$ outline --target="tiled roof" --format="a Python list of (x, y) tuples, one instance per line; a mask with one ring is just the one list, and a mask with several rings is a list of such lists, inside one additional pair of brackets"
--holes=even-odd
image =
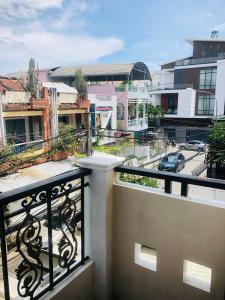
[(20, 81), (7, 78), (8, 77), (0, 77), (0, 92), (2, 92), (6, 90), (11, 91), (24, 91), (24, 89), (21, 83), (20, 82)]

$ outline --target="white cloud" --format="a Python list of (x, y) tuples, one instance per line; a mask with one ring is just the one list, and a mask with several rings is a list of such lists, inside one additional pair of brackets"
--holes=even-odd
[(26, 68), (27, 62), (32, 55), (41, 67), (75, 64), (83, 64), (97, 61), (102, 57), (109, 55), (117, 51), (120, 51), (123, 47), (123, 43), (120, 39), (111, 37), (107, 38), (101, 38), (85, 35), (68, 35), (42, 31), (34, 31), (18, 35), (14, 35), (13, 31), (9, 29), (6, 31), (1, 31), (0, 27), (0, 39), (1, 37), (0, 50), (1, 55), (0, 60), (1, 66), (5, 65), (5, 62), (8, 61), (8, 65), (5, 72)]
[[(67, 1), (63, 0), (0, 0), (0, 14), (6, 18), (0, 20), (0, 58), (1, 72), (4, 73), (21, 69), (27, 68), (27, 63), (30, 57), (34, 57), (40, 67), (45, 67), (74, 64), (83, 64), (92, 62), (96, 62), (103, 57), (119, 51), (123, 48), (123, 41), (115, 37), (102, 37), (94, 36), (88, 33), (90, 27), (86, 26), (88, 22), (83, 15), (94, 7), (94, 2), (90, 5), (87, 0), (71, 0)], [(74, 28), (74, 32), (70, 29)]]
[(40, 12), (50, 8), (59, 8), (63, 5), (63, 0), (0, 0), (0, 10), (1, 18), (32, 18), (38, 14)]
[(206, 17), (213, 18), (217, 18), (217, 16), (215, 14), (211, 13), (206, 13)]

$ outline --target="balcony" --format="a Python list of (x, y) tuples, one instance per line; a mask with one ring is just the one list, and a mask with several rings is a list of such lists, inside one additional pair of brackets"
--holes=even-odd
[(128, 120), (128, 128), (130, 129), (132, 127), (136, 128), (139, 127), (137, 128), (141, 127), (145, 127), (141, 129), (144, 129), (147, 125), (148, 127), (148, 118), (146, 117), (144, 118), (134, 119)]
[[(207, 58), (201, 58), (193, 59), (193, 58), (181, 60), (176, 62), (175, 66), (177, 67), (182, 66), (197, 65), (201, 64), (205, 64), (216, 63), (218, 59), (217, 57), (209, 57)], [(223, 56), (221, 56), (220, 58), (221, 60)]]
[[(121, 165), (123, 159), (110, 156), (94, 156), (80, 160), (81, 168), (13, 191), (1, 194), (0, 219), (2, 270), (1, 299), (19, 299), (71, 299), (88, 300), (92, 299), (105, 300), (113, 299), (120, 300), (128, 299), (133, 300), (163, 299), (170, 300), (179, 299), (198, 300), (204, 299), (215, 300), (224, 300), (225, 280), (225, 243), (224, 228), (225, 224), (224, 181), (167, 173)], [(155, 188), (119, 181), (119, 174), (156, 179), (160, 187)], [(14, 210), (10, 211), (5, 208), (9, 204), (13, 204)]]
[(166, 84), (163, 84), (152, 86), (149, 87), (150, 92), (158, 91), (163, 90), (180, 90), (189, 88), (193, 88), (193, 84), (179, 84), (170, 83)]

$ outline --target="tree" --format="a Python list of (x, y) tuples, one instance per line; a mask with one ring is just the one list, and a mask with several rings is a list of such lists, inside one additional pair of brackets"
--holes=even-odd
[(221, 166), (225, 166), (225, 121), (219, 121), (221, 122), (214, 123), (213, 127), (209, 135), (209, 146), (207, 158), (210, 163), (216, 163)]
[(38, 83), (38, 79), (36, 74), (35, 73), (35, 60), (32, 58), (30, 58), (29, 63), (28, 73), (26, 86), (27, 90), (31, 92), (31, 96), (35, 98), (37, 97)]
[(155, 127), (157, 124), (157, 119), (163, 117), (164, 117), (164, 112), (162, 108), (158, 105), (154, 106), (154, 105), (150, 103), (148, 106), (148, 122), (152, 124), (151, 125)]
[(78, 96), (83, 100), (87, 99), (87, 83), (82, 73), (82, 71), (81, 69), (77, 69), (75, 72), (75, 76), (74, 85), (78, 92)]

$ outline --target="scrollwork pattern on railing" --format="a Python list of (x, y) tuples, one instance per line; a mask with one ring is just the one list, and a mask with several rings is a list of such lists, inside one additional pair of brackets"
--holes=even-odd
[(41, 249), (42, 245), (42, 237), (40, 236), (41, 226), (39, 219), (28, 211), (26, 216), (21, 224), (16, 236), (16, 240), (17, 250), (23, 259), (16, 270), (17, 280), (18, 278), (17, 288), (17, 292), (21, 298), (28, 297), (33, 298), (34, 294), (41, 282), (43, 278), (43, 264), (40, 258)]
[(51, 195), (51, 199), (54, 199), (58, 197), (62, 194), (65, 193), (69, 193), (71, 190), (73, 186), (71, 183), (63, 183), (59, 185), (52, 188)]
[(75, 234), (77, 224), (76, 217), (76, 210), (77, 212), (76, 204), (73, 200), (69, 198), (69, 194), (65, 196), (65, 198), (64, 203), (58, 208), (59, 212), (60, 222), (60, 226), (63, 236), (59, 243), (58, 242), (59, 258), (59, 263), (60, 267), (69, 269), (72, 264), (76, 261), (77, 251), (77, 247), (78, 245), (77, 240)]

